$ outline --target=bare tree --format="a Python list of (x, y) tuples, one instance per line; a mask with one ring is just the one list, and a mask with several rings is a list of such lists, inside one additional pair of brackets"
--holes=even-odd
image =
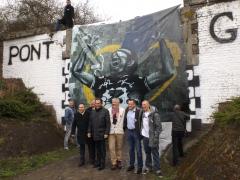
[[(9, 31), (13, 31), (22, 30), (39, 27), (43, 26), (47, 26), (56, 22), (58, 18), (60, 18), (63, 14), (63, 4), (59, 4), (59, 0), (8, 0), (7, 5), (4, 7), (0, 8), (0, 21), (1, 25), (0, 28), (0, 32)], [(75, 24), (85, 24), (92, 23), (100, 21), (100, 18), (94, 13), (94, 9), (90, 5), (88, 0), (85, 2), (78, 2), (75, 6)]]

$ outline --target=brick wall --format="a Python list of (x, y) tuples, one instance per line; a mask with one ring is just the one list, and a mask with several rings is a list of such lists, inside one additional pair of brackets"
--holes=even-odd
[[(203, 7), (197, 10), (198, 28), (199, 50), (199, 65), (194, 68), (195, 73), (200, 76), (200, 86), (197, 90), (197, 94), (201, 97), (201, 108), (197, 110), (196, 116), (202, 119), (206, 122), (211, 122), (211, 115), (218, 105), (218, 103), (225, 101), (233, 96), (240, 96), (240, 38), (239, 34), (240, 22), (240, 1), (235, 1), (215, 4), (210, 6)], [(237, 29), (236, 37), (233, 41), (225, 42), (218, 42), (218, 40), (214, 39), (210, 33), (210, 25), (214, 18), (218, 15), (227, 12), (232, 13), (233, 19), (232, 20), (226, 16), (223, 16), (217, 19), (213, 30), (216, 35), (218, 39), (228, 39), (232, 36), (224, 31), (230, 29)]]
[[(60, 31), (50, 36), (47, 34), (38, 35), (27, 37), (8, 40), (3, 42), (4, 49), (3, 56), (3, 69), (2, 67), (3, 74), (3, 78), (9, 79), (10, 78), (20, 78), (24, 82), (25, 86), (29, 88), (33, 87), (33, 91), (39, 96), (40, 100), (48, 105), (52, 105), (55, 109), (58, 122), (60, 123), (64, 112), (62, 105), (62, 101), (65, 100), (65, 94), (62, 86), (65, 82), (65, 78), (63, 74), (63, 67), (65, 66), (65, 62), (62, 55), (66, 47), (63, 40), (66, 33), (66, 31)], [(35, 52), (39, 52), (39, 54)]]

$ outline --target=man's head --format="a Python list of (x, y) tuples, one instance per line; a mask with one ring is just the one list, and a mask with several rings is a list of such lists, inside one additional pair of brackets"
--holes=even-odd
[(144, 112), (146, 112), (150, 110), (150, 105), (149, 101), (145, 100), (142, 102), (142, 108)]
[(91, 101), (90, 105), (93, 110), (95, 107), (95, 100), (94, 100), (92, 101)]
[(112, 54), (111, 62), (110, 63), (110, 70), (112, 74), (120, 75), (125, 74), (131, 74), (135, 72), (137, 68), (137, 55), (129, 50), (127, 49), (120, 49), (118, 50)]
[(128, 102), (128, 107), (131, 111), (132, 110), (136, 107), (136, 101), (133, 99), (129, 99)]
[(85, 111), (85, 107), (84, 104), (80, 103), (78, 107), (78, 111), (81, 113), (83, 113)]
[(73, 99), (69, 99), (68, 102), (69, 102), (69, 106), (73, 108), (75, 105), (75, 103)]
[(120, 101), (119, 98), (113, 98), (112, 101), (112, 107), (115, 108), (119, 108)]
[(102, 99), (98, 98), (96, 98), (95, 101), (95, 109), (99, 109), (102, 108)]
[(71, 2), (70, 0), (66, 0), (66, 4), (68, 5), (72, 3)]
[(180, 111), (181, 110), (181, 106), (178, 104), (177, 103), (174, 107), (175, 112), (176, 111)]

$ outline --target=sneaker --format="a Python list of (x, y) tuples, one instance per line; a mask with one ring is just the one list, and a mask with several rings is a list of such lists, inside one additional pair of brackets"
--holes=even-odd
[(151, 169), (146, 167), (143, 172), (143, 174), (147, 174), (151, 172)]
[(68, 147), (64, 147), (64, 150), (69, 150), (69, 148)]
[(134, 166), (129, 166), (127, 169), (128, 173), (130, 171), (133, 171), (135, 169)]
[(160, 171), (156, 171), (156, 175), (160, 178), (164, 177), (163, 176), (162, 172), (159, 170)]
[(136, 174), (142, 174), (142, 168), (138, 168), (136, 172)]

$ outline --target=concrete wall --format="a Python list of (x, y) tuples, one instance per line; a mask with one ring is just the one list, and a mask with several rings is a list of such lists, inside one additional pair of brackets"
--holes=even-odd
[(57, 120), (60, 124), (64, 111), (62, 105), (62, 100), (65, 100), (65, 94), (62, 89), (62, 85), (66, 79), (63, 76), (63, 68), (65, 65), (65, 61), (62, 60), (63, 51), (65, 47), (63, 41), (66, 31), (62, 31), (55, 34), (51, 37), (47, 34), (39, 35), (23, 38), (6, 41), (5, 40), (3, 44), (4, 48), (3, 57), (3, 78), (21, 78), (23, 81), (26, 87), (30, 88), (33, 87), (33, 91), (38, 95), (41, 101), (53, 106), (56, 112)]

